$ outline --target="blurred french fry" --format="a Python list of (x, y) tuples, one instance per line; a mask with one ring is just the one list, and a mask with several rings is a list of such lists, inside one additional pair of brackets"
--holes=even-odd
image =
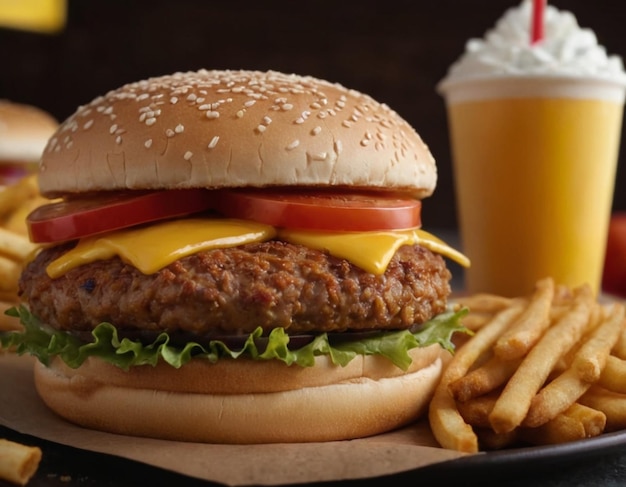
[(464, 306), (469, 308), (472, 313), (481, 313), (494, 314), (504, 309), (509, 307), (513, 304), (514, 298), (510, 298), (488, 293), (478, 293), (473, 295), (461, 296), (456, 299), (456, 302)]
[(625, 313), (624, 305), (620, 303), (614, 303), (604, 321), (597, 326), (591, 333), (589, 338), (584, 342), (574, 356), (572, 366), (583, 380), (590, 383), (598, 381), (604, 369), (611, 350), (615, 345), (624, 325)]
[(0, 218), (3, 218), (10, 213), (32, 198), (38, 196), (39, 192), (35, 174), (21, 179), (14, 184), (5, 187), (0, 190)]
[(0, 478), (18, 485), (26, 485), (38, 468), (41, 459), (42, 453), (40, 448), (25, 445), (4, 439), (0, 439)]
[(613, 355), (621, 359), (626, 360), (626, 323), (625, 323), (620, 334), (616, 343), (612, 351)]
[(24, 262), (38, 246), (34, 244), (26, 237), (4, 228), (0, 227), (0, 254), (19, 262)]
[(41, 196), (35, 196), (25, 202), (4, 218), (3, 226), (4, 228), (19, 235), (26, 237), (28, 236), (28, 229), (26, 223), (26, 219), (29, 213), (37, 207), (51, 202), (52, 201)]
[(468, 329), (475, 332), (486, 324), (490, 320), (493, 318), (493, 313), (487, 312), (470, 312), (469, 314), (462, 318), (462, 324)]
[(520, 365), (522, 359), (506, 360), (496, 356), (492, 356), (491, 358), (479, 367), (473, 370), (464, 376), (452, 382), (449, 387), (451, 393), (457, 401), (464, 402), (492, 391), (498, 388), (507, 382)]
[(499, 433), (508, 432), (519, 426), (527, 415), (533, 398), (541, 388), (561, 356), (574, 346), (580, 339), (586, 327), (594, 303), (590, 287), (586, 285), (578, 289), (575, 305), (556, 323), (548, 329), (526, 356), (503, 390), (490, 416), (492, 428)]
[(537, 282), (535, 291), (528, 305), (524, 311), (512, 326), (497, 341), (494, 347), (494, 352), (497, 356), (507, 360), (516, 359), (525, 356), (538, 340), (550, 324), (550, 311), (552, 302), (554, 295), (554, 281), (550, 277)]
[(458, 402), (457, 406), (461, 415), (466, 422), (477, 428), (490, 429), (491, 427), (489, 419), (489, 415), (497, 399), (499, 393), (491, 393), (478, 397), (472, 398), (464, 402)]
[(449, 383), (465, 375), (482, 354), (489, 350), (497, 338), (522, 311), (522, 307), (514, 305), (497, 314), (490, 322), (483, 327), (462, 347), (457, 351), (445, 370), (436, 389), (429, 408), (429, 420), (433, 434), (438, 442), (445, 448), (471, 453), (478, 451), (478, 439), (471, 426), (465, 422), (458, 409), (455, 401), (448, 389)]
[(22, 267), (20, 263), (0, 255), (0, 291), (10, 293), (17, 292), (17, 283)]
[(626, 394), (622, 394), (606, 390), (594, 384), (581, 398), (579, 402), (584, 405), (602, 412), (606, 415), (606, 425), (605, 432), (610, 432), (622, 429), (626, 429)]
[(626, 360), (610, 355), (607, 359), (606, 365), (597, 383), (597, 385), (611, 391), (619, 393), (626, 394)]
[(580, 421), (584, 428), (586, 437), (592, 437), (600, 435), (603, 432), (606, 425), (606, 415), (602, 412), (576, 402), (566, 410), (563, 414), (569, 417)]

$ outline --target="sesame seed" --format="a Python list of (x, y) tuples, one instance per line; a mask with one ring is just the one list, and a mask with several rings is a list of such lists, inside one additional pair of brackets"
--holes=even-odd
[(83, 129), (87, 130), (93, 125), (94, 121), (92, 118), (91, 120), (89, 120), (83, 125)]
[(168, 138), (170, 138), (174, 137), (175, 133), (173, 130), (168, 128), (165, 133)]
[(313, 135), (317, 135), (322, 132), (320, 131), (322, 130), (320, 126), (317, 126), (311, 130), (311, 134)]
[(300, 142), (297, 139), (293, 141), (285, 148), (288, 150), (292, 150), (299, 146)]
[(156, 123), (156, 118), (152, 117), (150, 118), (149, 118), (145, 121), (146, 125), (150, 126)]
[(198, 105), (198, 109), (202, 111), (204, 111), (209, 110), (213, 108), (212, 104), (203, 104), (199, 106)]
[(283, 110), (287, 111), (293, 109), (293, 104), (287, 103), (285, 103), (281, 105), (282, 110)]
[(219, 118), (219, 112), (210, 110), (206, 112), (206, 117), (210, 119), (215, 119)]
[(195, 101), (197, 97), (198, 96), (193, 93), (192, 93), (188, 95), (186, 99), (189, 101)]
[(118, 128), (118, 125), (116, 124), (114, 124), (110, 127), (109, 132), (110, 134), (114, 134)]
[(176, 104), (178, 101), (178, 97), (174, 96), (173, 95), (170, 99), (170, 103), (172, 104)]
[(122, 143), (122, 139), (121, 135), (118, 135), (115, 140), (118, 145), (120, 145)]
[(219, 136), (214, 136), (211, 140), (208, 145), (208, 148), (211, 149), (215, 148), (219, 140)]
[(188, 161), (192, 158), (193, 154), (191, 151), (186, 151), (188, 152), (185, 152), (184, 156), (183, 156), (186, 161)]
[(238, 110), (236, 114), (237, 118), (242, 118), (244, 116), (245, 110)]
[(137, 101), (141, 101), (146, 99), (150, 96), (149, 95), (148, 93), (143, 93), (137, 97)]
[(244, 106), (248, 108), (249, 107), (253, 106), (256, 102), (256, 100), (252, 99), (254, 100), (249, 100), (244, 103)]
[(260, 125), (257, 126), (257, 131), (261, 133), (265, 132), (267, 128), (265, 125), (260, 124)]
[(266, 124), (264, 125), (268, 125), (272, 123), (272, 119), (268, 116), (264, 116), (263, 121)]
[(178, 124), (175, 128), (175, 132), (179, 134), (183, 132), (184, 132), (184, 126), (182, 124)]
[(152, 139), (149, 139), (145, 141), (144, 146), (149, 149), (152, 145)]

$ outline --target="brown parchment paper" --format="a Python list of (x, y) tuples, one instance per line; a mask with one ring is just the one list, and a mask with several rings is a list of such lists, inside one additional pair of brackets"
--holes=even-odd
[[(118, 435), (86, 429), (67, 422), (48, 410), (36, 393), (32, 376), (33, 358), (0, 352), (0, 423), (18, 432), (77, 448), (119, 456), (194, 477), (232, 486), (249, 485), (277, 485), (358, 479), (387, 475), (414, 469), (459, 457), (460, 453), (439, 448), (425, 420), (397, 431), (364, 439), (321, 443), (250, 445), (223, 445), (168, 441)], [(284, 464), (289, 468), (275, 468)]]

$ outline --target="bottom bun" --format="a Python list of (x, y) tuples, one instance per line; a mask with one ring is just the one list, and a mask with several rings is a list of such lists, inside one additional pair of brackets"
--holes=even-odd
[[(352, 377), (329, 384), (320, 378), (322, 385), (311, 385), (276, 392), (232, 393), (212, 393), (208, 391), (182, 392), (142, 385), (141, 376), (133, 382), (133, 369), (122, 373), (129, 375), (125, 381), (107, 379), (107, 368), (119, 370), (96, 359), (89, 359), (90, 365), (72, 370), (57, 358), (47, 367), (37, 362), (35, 368), (35, 383), (38, 393), (50, 409), (71, 422), (93, 429), (122, 434), (172, 440), (240, 444), (289, 442), (309, 442), (343, 440), (375, 435), (398, 428), (416, 420), (424, 414), (441, 374), (447, 352), (437, 345), (411, 351), (415, 365), (406, 373), (398, 374), (397, 370), (387, 378), (368, 372), (360, 377)], [(219, 373), (219, 369), (237, 361), (220, 360), (217, 364), (201, 363), (189, 368), (189, 373), (209, 375)], [(379, 357), (363, 357), (361, 366), (363, 371), (375, 369), (369, 362), (378, 363), (389, 362)], [(252, 374), (257, 374), (267, 363), (274, 370), (276, 362), (248, 362)], [(186, 376), (186, 365), (177, 370), (163, 364), (164, 373)], [(284, 366), (281, 374), (298, 373), (300, 366)], [(154, 383), (161, 366), (156, 366), (148, 383)], [(264, 377), (271, 382), (273, 370)], [(320, 366), (329, 359), (319, 357)], [(318, 369), (318, 363), (308, 371)]]

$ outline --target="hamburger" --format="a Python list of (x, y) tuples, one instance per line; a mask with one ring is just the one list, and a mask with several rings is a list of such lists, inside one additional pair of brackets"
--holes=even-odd
[(0, 185), (12, 184), (27, 174), (35, 171), (40, 157), (50, 137), (58, 126), (57, 120), (49, 113), (37, 107), (0, 98)]
[(50, 138), (39, 165), (39, 184), (43, 195), (61, 200), (37, 208), (27, 217), (31, 239), (43, 246), (20, 277), (21, 306), (12, 311), (24, 322), (24, 332), (3, 335), (3, 344), (36, 356), (35, 385), (43, 401), (59, 415), (82, 426), (124, 434), (179, 440), (222, 443), (308, 442), (349, 439), (378, 434), (410, 423), (423, 415), (453, 344), (463, 311), (448, 306), (451, 276), (446, 258), (467, 265), (465, 257), (421, 228), (421, 202), (436, 186), (436, 165), (429, 150), (415, 130), (394, 111), (366, 95), (323, 80), (274, 72), (204, 70), (156, 77), (122, 86), (77, 109)]

